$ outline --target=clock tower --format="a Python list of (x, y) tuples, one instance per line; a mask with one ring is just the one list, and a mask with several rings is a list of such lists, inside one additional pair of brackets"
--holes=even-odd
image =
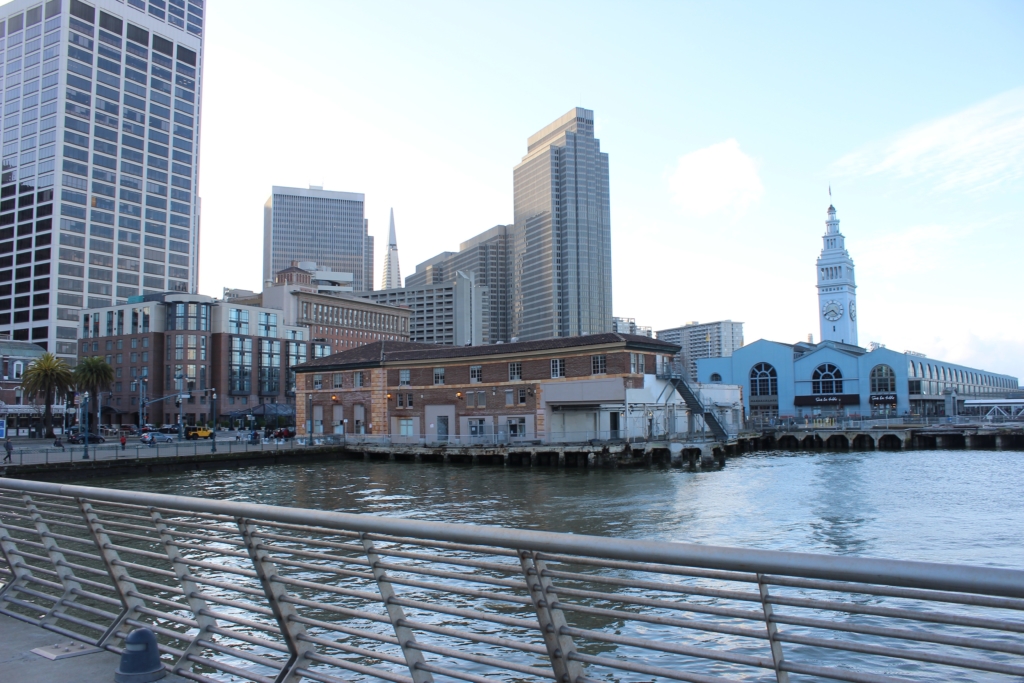
[(845, 238), (839, 230), (839, 223), (834, 206), (830, 205), (827, 210), (826, 231), (823, 237), (823, 247), (817, 262), (817, 283), (821, 341), (830, 340), (858, 346), (856, 295), (854, 263), (845, 247)]

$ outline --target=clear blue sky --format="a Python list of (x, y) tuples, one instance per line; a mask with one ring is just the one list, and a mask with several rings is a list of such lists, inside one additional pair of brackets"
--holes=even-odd
[(743, 320), (746, 340), (798, 341), (818, 332), (814, 261), (820, 249), (829, 187), (858, 270), (860, 339), (1024, 377), (1024, 237), (1024, 3), (778, 3), (288, 2), (214, 0), (208, 10), (200, 193), (203, 198), (200, 291), (218, 296), (223, 286), (260, 288), (263, 205), (273, 184), (365, 192), (371, 232), (377, 239), (376, 282), (380, 278), (389, 209), (395, 210), (403, 275), (413, 272), (415, 264), (495, 224), (512, 222), (512, 168), (525, 153), (526, 137), (576, 105), (594, 109), (597, 134), (610, 157), (615, 313), (659, 329), (694, 320)]

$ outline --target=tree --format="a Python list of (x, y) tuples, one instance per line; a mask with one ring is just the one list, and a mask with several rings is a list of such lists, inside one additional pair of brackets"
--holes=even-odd
[(99, 392), (108, 390), (114, 378), (113, 368), (101, 357), (93, 356), (81, 360), (74, 370), (75, 384), (80, 392), (90, 392), (89, 407), (89, 424), (98, 427), (98, 421), (93, 418), (94, 412), (98, 404)]
[(45, 437), (50, 438), (54, 436), (52, 425), (52, 405), (57, 398), (65, 395), (74, 385), (74, 376), (66, 362), (50, 353), (45, 353), (29, 365), (22, 377), (22, 386), (26, 394), (42, 394), (44, 402), (43, 422), (45, 431)]

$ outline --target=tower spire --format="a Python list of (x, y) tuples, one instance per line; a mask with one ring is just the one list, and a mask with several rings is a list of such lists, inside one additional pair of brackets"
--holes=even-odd
[(394, 213), (393, 208), (391, 208), (390, 216), (389, 239), (383, 270), (381, 289), (393, 289), (400, 288), (402, 284), (400, 273)]

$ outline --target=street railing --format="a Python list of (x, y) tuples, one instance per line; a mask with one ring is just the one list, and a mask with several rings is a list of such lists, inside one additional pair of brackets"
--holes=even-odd
[(748, 429), (759, 431), (782, 431), (786, 432), (816, 430), (827, 430), (844, 431), (858, 429), (884, 429), (888, 428), (907, 429), (917, 429), (933, 427), (970, 427), (985, 428), (1003, 426), (1024, 426), (1024, 419), (991, 419), (979, 416), (931, 417), (905, 416), (893, 417), (834, 417), (822, 416), (801, 418), (752, 418), (747, 421)]
[(1024, 675), (1024, 570), (708, 546), (421, 521), (5, 479), (0, 479), (0, 613), (118, 654), (128, 631), (143, 626), (156, 632), (165, 669), (192, 681), (316, 682), (461, 680), (477, 683), (554, 680), (575, 683), (626, 681), (834, 680), (855, 682), (1018, 680)]

